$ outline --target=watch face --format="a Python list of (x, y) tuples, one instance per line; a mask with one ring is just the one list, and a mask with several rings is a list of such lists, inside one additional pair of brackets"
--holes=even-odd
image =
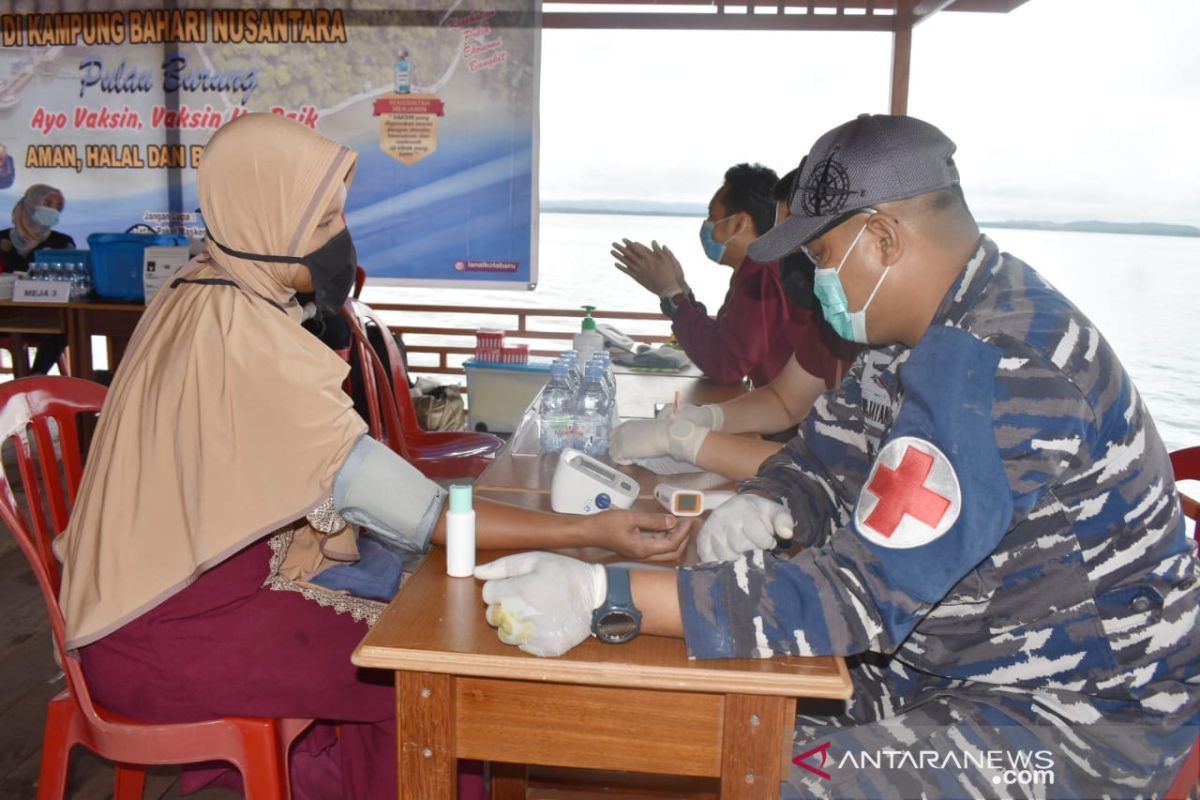
[(620, 609), (613, 609), (605, 613), (597, 622), (595, 627), (597, 637), (604, 641), (618, 643), (627, 641), (636, 636), (640, 629), (640, 621), (628, 612)]

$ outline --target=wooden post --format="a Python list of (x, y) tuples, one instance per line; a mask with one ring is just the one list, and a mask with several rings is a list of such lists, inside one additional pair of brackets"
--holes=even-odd
[(893, 31), (893, 45), (891, 79), (890, 114), (907, 114), (912, 41), (913, 13), (914, 0), (898, 0), (895, 18), (895, 27)]

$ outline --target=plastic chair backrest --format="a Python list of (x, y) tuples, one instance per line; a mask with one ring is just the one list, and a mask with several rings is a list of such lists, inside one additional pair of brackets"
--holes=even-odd
[[(65, 622), (58, 601), (61, 573), (51, 546), (54, 538), (64, 530), (79, 487), (83, 469), (83, 452), (79, 433), (78, 416), (100, 412), (107, 391), (104, 386), (76, 378), (38, 376), (0, 384), (0, 442), (11, 443), (16, 451), (17, 466), (27, 502), (20, 504), (6, 473), (0, 470), (0, 518), (15, 537), (37, 579), (50, 620), (55, 645), (71, 691), (85, 715), (93, 721), (98, 718), (77, 661), (65, 653)], [(56, 454), (50, 423), (57, 427), (61, 457)], [(46, 488), (44, 497), (39, 482)]]
[[(1176, 483), (1183, 480), (1200, 480), (1200, 445), (1175, 451), (1170, 453), (1170, 458)], [(1184, 514), (1198, 522), (1195, 535), (1200, 543), (1200, 498), (1190, 497), (1181, 493), (1182, 506)]]
[(393, 389), (398, 410), (406, 433), (418, 433), (423, 432), (409, 390), (411, 384), (406, 365), (404, 356), (394, 338), (389, 327), (376, 310), (359, 301), (353, 301), (351, 305), (356, 316), (364, 331), (372, 327), (378, 330), (387, 358), (386, 369), (390, 378), (390, 385)]
[(367, 275), (366, 270), (361, 266), (356, 266), (355, 282), (352, 297), (357, 300), (361, 295), (362, 290), (364, 286)]
[[(403, 419), (404, 411), (399, 407), (398, 392), (393, 391), (389, 373), (370, 341), (364, 325), (357, 312), (358, 301), (348, 300), (341, 311), (347, 321), (352, 335), (351, 349), (353, 358), (359, 365), (368, 414), (368, 427), (372, 437), (389, 445), (392, 450), (411, 461), (414, 455), (406, 440), (406, 432), (410, 429)], [(415, 411), (409, 397), (406, 408), (415, 422)], [(385, 342), (390, 339), (390, 335), (384, 335)]]
[[(1200, 773), (1200, 740), (1198, 740), (1183, 763), (1170, 787), (1164, 795), (1165, 800), (1183, 800), (1191, 795), (1199, 783)], [(1200, 480), (1200, 445), (1171, 452), (1170, 457), (1175, 481), (1188, 480)], [(1182, 508), (1185, 515), (1197, 521), (1195, 536), (1200, 543), (1200, 502), (1181, 493)]]

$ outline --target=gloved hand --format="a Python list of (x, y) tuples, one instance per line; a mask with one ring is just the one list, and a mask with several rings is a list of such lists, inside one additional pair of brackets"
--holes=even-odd
[(617, 464), (629, 464), (640, 458), (651, 458), (666, 455), (691, 463), (695, 463), (701, 445), (710, 430), (698, 426), (685, 419), (673, 419), (662, 418), (650, 420), (633, 420), (623, 423), (614, 430), (609, 447), (609, 455)]
[(787, 540), (793, 537), (794, 521), (788, 508), (784, 505), (754, 494), (739, 494), (714, 510), (698, 534), (697, 547), (699, 557), (703, 562), (737, 560), (740, 553), (755, 550), (769, 550), (777, 544), (776, 537)]
[(497, 628), (500, 640), (537, 656), (559, 656), (587, 638), (591, 632), (592, 612), (603, 603), (607, 590), (607, 575), (603, 567), (560, 555), (543, 552), (527, 552), (510, 556), (476, 567), (473, 576), (486, 581), (482, 591), (483, 600), (488, 604), (486, 618), (489, 624)]
[(699, 427), (715, 431), (721, 431), (724, 419), (724, 413), (720, 406), (716, 404), (699, 405), (688, 404), (681, 406), (677, 411), (672, 405), (665, 406), (657, 416), (661, 419), (670, 419), (674, 420), (683, 419), (687, 420)]

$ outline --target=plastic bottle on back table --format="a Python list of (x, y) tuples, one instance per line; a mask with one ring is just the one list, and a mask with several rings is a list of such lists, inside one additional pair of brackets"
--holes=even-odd
[(609, 435), (611, 428), (610, 411), (603, 383), (603, 370), (600, 364), (593, 362), (587, 366), (575, 409), (575, 421), (577, 433), (575, 447), (585, 453), (597, 457), (604, 455), (608, 450)]
[(577, 394), (582, 380), (582, 369), (583, 365), (578, 362), (578, 354), (573, 350), (566, 350), (561, 353), (560, 358), (567, 364), (568, 370), (567, 378), (570, 385), (573, 397)]
[(580, 367), (587, 366), (593, 353), (603, 350), (604, 344), (603, 336), (596, 329), (595, 321), (590, 314), (595, 310), (594, 306), (586, 305), (581, 307), (585, 309), (586, 314), (581, 324), (581, 331), (573, 338), (573, 348), (578, 355)]
[(570, 444), (569, 437), (574, 426), (573, 407), (574, 395), (567, 378), (568, 365), (564, 362), (555, 362), (551, 367), (551, 375), (543, 390), (539, 404), (539, 447), (542, 453), (557, 453)]

